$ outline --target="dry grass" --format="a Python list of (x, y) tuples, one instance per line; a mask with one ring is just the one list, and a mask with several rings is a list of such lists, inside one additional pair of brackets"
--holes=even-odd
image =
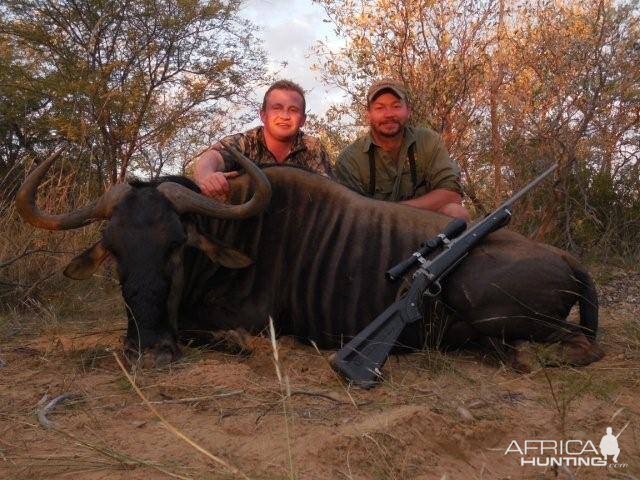
[(290, 419), (287, 410), (287, 403), (291, 396), (291, 389), (288, 375), (283, 375), (279, 357), (278, 344), (276, 337), (273, 319), (269, 316), (269, 334), (273, 355), (273, 362), (279, 385), (283, 412), (283, 417), (288, 459), (288, 476), (289, 480), (295, 480), (297, 477), (295, 472), (289, 425)]
[[(45, 303), (48, 309), (54, 303), (63, 315), (77, 307), (76, 298), (67, 298), (59, 288), (67, 283), (60, 274), (67, 261), (95, 241), (100, 228), (99, 224), (71, 231), (60, 231), (54, 232), (37, 229), (25, 224), (17, 214), (12, 197), (7, 196), (7, 192), (0, 192), (0, 223), (0, 311), (15, 309), (31, 309), (34, 305), (38, 308)], [(67, 169), (63, 164), (58, 163), (52, 167), (50, 174), (40, 187), (38, 206), (44, 211), (54, 213), (71, 210), (87, 204), (93, 199), (84, 182), (78, 180), (76, 173)]]
[[(546, 369), (558, 404), (554, 402), (543, 370), (524, 376), (487, 364), (473, 353), (450, 354), (454, 370), (440, 370), (433, 376), (425, 367), (420, 354), (390, 359), (388, 367), (390, 380), (372, 391), (348, 390), (357, 408), (314, 349), (297, 344), (288, 339), (252, 338), (254, 354), (246, 359), (204, 350), (163, 370), (138, 370), (135, 383), (149, 403), (142, 402), (107, 349), (119, 349), (119, 334), (103, 333), (104, 325), (95, 324), (93, 337), (77, 330), (81, 325), (68, 324), (68, 331), (48, 337), (33, 333), (10, 342), (2, 351), (7, 363), (0, 384), (0, 478), (48, 478), (72, 474), (78, 478), (231, 478), (179, 440), (149, 409), (149, 404), (162, 410), (161, 415), (213, 455), (229, 461), (250, 478), (344, 478), (363, 479), (464, 478), (534, 478), (535, 472), (521, 470), (514, 460), (502, 455), (510, 438), (554, 438), (586, 436), (597, 441), (606, 426), (613, 425), (616, 430), (630, 421), (621, 443), (627, 468), (613, 473), (637, 475), (640, 465), (633, 460), (640, 457), (638, 385), (628, 385), (626, 371), (640, 364), (618, 358), (625, 346), (608, 347), (608, 358), (587, 369)], [(33, 408), (44, 393), (55, 395), (65, 391), (81, 393), (84, 400), (61, 405), (50, 415), (58, 430), (46, 431), (37, 424)], [(573, 472), (577, 478), (601, 478), (598, 471)], [(472, 417), (461, 416), (461, 407)]]

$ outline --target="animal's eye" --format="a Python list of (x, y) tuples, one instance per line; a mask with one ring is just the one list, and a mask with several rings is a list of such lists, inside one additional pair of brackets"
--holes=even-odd
[(185, 244), (186, 240), (186, 236), (178, 236), (180, 237), (176, 237), (169, 241), (169, 246), (168, 244), (169, 251), (171, 251), (172, 252), (181, 247)]

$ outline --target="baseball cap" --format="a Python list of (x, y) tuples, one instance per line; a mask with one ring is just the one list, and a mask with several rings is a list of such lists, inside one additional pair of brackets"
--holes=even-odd
[(406, 102), (407, 100), (407, 93), (406, 89), (402, 83), (396, 80), (390, 78), (386, 78), (377, 81), (372, 84), (368, 91), (367, 96), (367, 105), (369, 105), (373, 100), (376, 97), (385, 90), (390, 90), (397, 96), (401, 99)]

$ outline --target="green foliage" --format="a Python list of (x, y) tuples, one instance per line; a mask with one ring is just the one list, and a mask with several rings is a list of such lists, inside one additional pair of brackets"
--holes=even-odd
[[(49, 137), (62, 138), (87, 152), (100, 178), (112, 182), (124, 177), (132, 162), (141, 157), (143, 151), (167, 145), (183, 129), (225, 113), (231, 105), (244, 105), (247, 92), (264, 77), (264, 55), (252, 33), (253, 25), (237, 16), (240, 2), (165, 0), (151, 2), (147, 0), (117, 1), (82, 0), (78, 2), (39, 0), (10, 0), (4, 4), (4, 21), (0, 26), (0, 39), (14, 50), (3, 55), (0, 72), (19, 66), (18, 72), (10, 73), (12, 90), (1, 92), (11, 97), (11, 106), (26, 94), (33, 95), (35, 115), (43, 121)], [(21, 123), (26, 111), (21, 104), (13, 108)], [(4, 129), (12, 126), (8, 120)], [(26, 150), (25, 141), (19, 146)]]
[(35, 146), (49, 144), (51, 140), (48, 124), (51, 118), (46, 98), (33, 87), (32, 79), (35, 74), (34, 66), (22, 61), (20, 51), (13, 42), (0, 42), (0, 191), (5, 192), (11, 195), (18, 187), (21, 176), (21, 159), (24, 153), (32, 153)]
[(593, 172), (585, 168), (577, 170), (570, 186), (569, 198), (573, 200), (568, 206), (570, 216), (574, 219), (569, 226), (568, 234), (574, 243), (582, 250), (583, 254), (593, 259), (603, 259), (617, 263), (621, 263), (637, 254), (637, 240), (640, 233), (640, 201), (638, 196), (629, 195), (634, 183), (638, 186), (638, 178), (633, 179), (623, 176), (616, 180), (606, 171)]

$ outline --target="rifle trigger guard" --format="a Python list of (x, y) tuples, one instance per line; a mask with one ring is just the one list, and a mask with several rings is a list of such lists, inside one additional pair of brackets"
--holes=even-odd
[(424, 293), (432, 298), (437, 296), (441, 293), (442, 289), (441, 285), (439, 281), (434, 281), (427, 289)]

